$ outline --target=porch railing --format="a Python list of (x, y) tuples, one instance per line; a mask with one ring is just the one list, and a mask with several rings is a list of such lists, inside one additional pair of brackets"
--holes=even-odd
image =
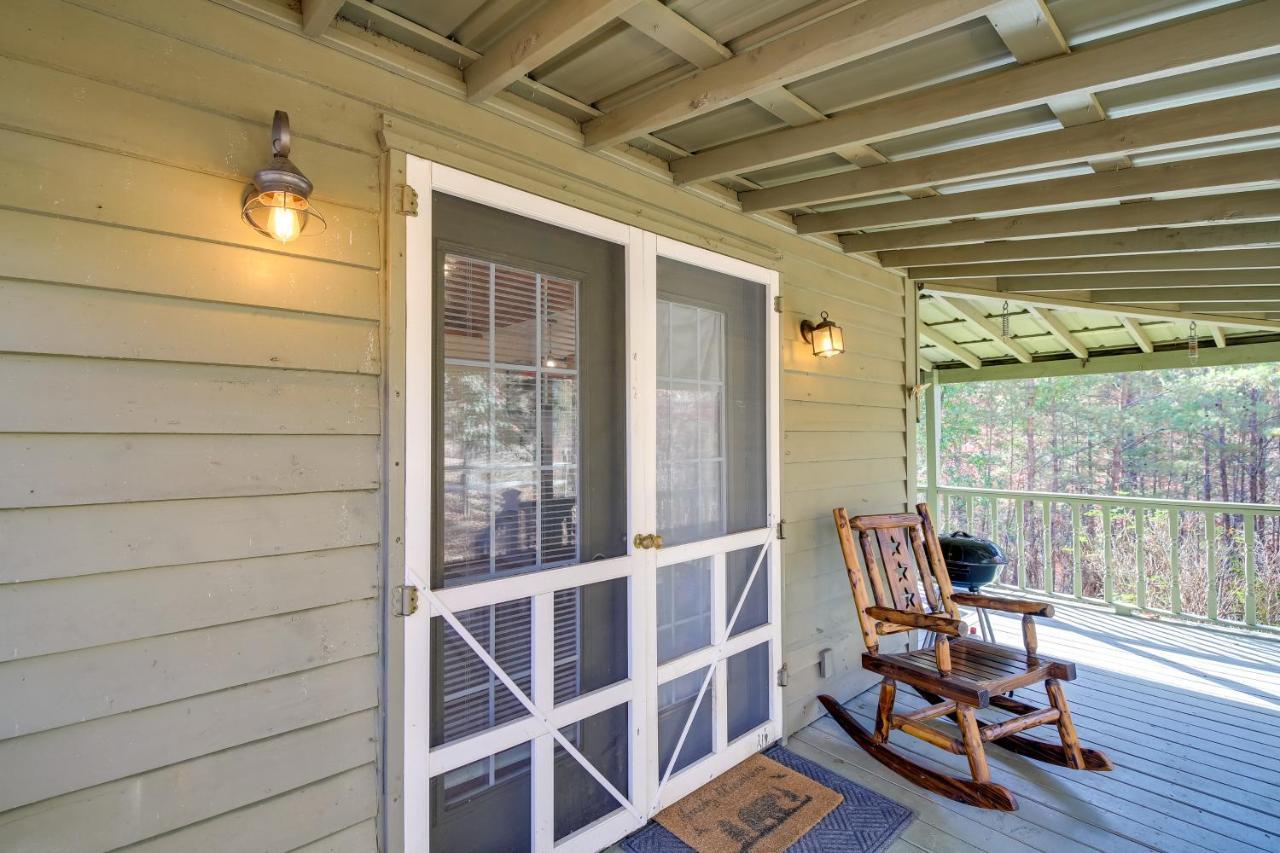
[(1170, 500), (1108, 495), (1089, 495), (940, 486), (934, 512), (941, 533), (960, 529), (995, 540), (1010, 557), (999, 583), (1025, 590), (1221, 624), (1280, 630), (1280, 505)]

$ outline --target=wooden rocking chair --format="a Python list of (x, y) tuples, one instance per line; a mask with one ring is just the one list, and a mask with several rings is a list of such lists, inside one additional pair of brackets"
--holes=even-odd
[[(990, 741), (1027, 757), (1071, 768), (1096, 771), (1113, 769), (1105, 754), (1080, 745), (1060, 681), (1075, 679), (1075, 665), (1038, 655), (1034, 616), (1053, 616), (1051, 604), (953, 592), (928, 507), (920, 503), (917, 514), (864, 515), (850, 519), (842, 507), (833, 512), (865, 645), (863, 668), (883, 676), (874, 732), (867, 732), (835, 698), (823, 694), (818, 699), (849, 736), (879, 762), (930, 791), (970, 805), (1001, 810), (1016, 810), (1016, 800), (1007, 788), (991, 781), (984, 746)], [(1023, 651), (963, 636), (957, 604), (1022, 614)], [(967, 759), (973, 780), (946, 775), (922, 766), (889, 746), (889, 735), (894, 728)], [(936, 634), (935, 646), (914, 651), (880, 654), (879, 636), (923, 628)], [(931, 705), (904, 714), (893, 713), (898, 681), (914, 688)], [(1049, 707), (1039, 708), (1011, 697), (1011, 690), (1041, 683), (1045, 686)], [(1061, 745), (1020, 736), (1018, 732), (1049, 723), (1056, 724)], [(1014, 713), (1014, 717), (990, 724), (979, 724), (974, 710), (990, 706)], [(960, 729), (960, 739), (925, 723), (949, 715)], [(857, 531), (866, 573), (860, 567), (853, 531)]]

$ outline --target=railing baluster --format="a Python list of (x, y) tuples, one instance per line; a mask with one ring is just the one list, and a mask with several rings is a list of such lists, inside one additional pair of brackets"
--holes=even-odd
[(1174, 614), (1181, 614), (1182, 610), (1180, 579), (1180, 543), (1181, 511), (1175, 507), (1170, 507), (1168, 511), (1168, 525), (1170, 537), (1170, 585), (1171, 609)]
[(1146, 609), (1147, 601), (1145, 555), (1145, 534), (1146, 520), (1144, 507), (1138, 506), (1134, 510), (1135, 546), (1135, 560), (1137, 572), (1136, 591), (1138, 608)]
[(1218, 578), (1216, 513), (1209, 510), (1206, 514), (1206, 580), (1207, 586), (1206, 617), (1213, 622), (1218, 622)]
[(1077, 598), (1082, 598), (1081, 543), (1082, 539), (1081, 532), (1081, 508), (1078, 502), (1073, 501), (1071, 505), (1072, 513), (1072, 569), (1073, 573), (1072, 582), (1073, 595)]
[(1052, 560), (1051, 522), (1052, 502), (1046, 498), (1043, 502), (1042, 511), (1042, 521), (1043, 525), (1042, 536), (1043, 555), (1042, 570), (1042, 584), (1046, 593), (1053, 594), (1055, 587), (1055, 582)]
[(1255, 625), (1257, 620), (1255, 588), (1256, 575), (1255, 530), (1255, 515), (1251, 513), (1243, 513), (1245, 548), (1245, 623), (1250, 626)]
[(1113, 603), (1114, 591), (1114, 563), (1111, 506), (1103, 505), (1102, 510), (1104, 566), (1104, 601), (1109, 604)]
[[(1085, 598), (1085, 547), (1100, 547), (1090, 537), (1097, 538), (1093, 526), (1085, 523), (1086, 506), (1097, 505), (1101, 511), (1102, 600), (1114, 605), (1121, 585), (1118, 575), (1116, 522), (1132, 510), (1134, 533), (1133, 561), (1136, 569), (1135, 609), (1150, 611), (1147, 554), (1148, 523), (1152, 514), (1168, 513), (1168, 518), (1155, 526), (1169, 530), (1170, 605), (1159, 612), (1187, 615), (1188, 603), (1183, 599), (1182, 578), (1184, 513), (1204, 513), (1207, 592), (1203, 616), (1208, 622), (1221, 622), (1219, 516), (1240, 517), (1244, 526), (1244, 624), (1263, 630), (1280, 630), (1280, 625), (1270, 625), (1271, 613), (1260, 598), (1257, 518), (1280, 518), (1280, 509), (1272, 505), (1207, 501), (1187, 501), (1111, 495), (1095, 495), (957, 487), (937, 485), (940, 527), (949, 530), (966, 525), (971, 532), (1009, 545), (1017, 556), (1016, 575), (997, 582), (1047, 594)], [(1071, 559), (1069, 567), (1063, 554), (1064, 588), (1068, 571), (1071, 591), (1059, 590), (1055, 566), (1054, 513), (1058, 504), (1066, 503), (1071, 509), (1070, 531)], [(1001, 500), (1013, 500), (1014, 535), (1009, 537), (1002, 523)], [(1027, 531), (1039, 502), (1041, 528), (1038, 548)], [(1029, 582), (1032, 551), (1038, 551), (1042, 574), (1040, 583)], [(975, 512), (985, 506), (989, 511), (987, 528), (980, 527)], [(1235, 557), (1234, 523), (1230, 523), (1232, 561)], [(1233, 608), (1231, 624), (1240, 624)]]
[(1027, 555), (1025, 551), (1025, 530), (1024, 501), (1020, 498), (1015, 498), (1016, 551), (1017, 557), (1017, 579), (1018, 587), (1025, 590), (1027, 578)]

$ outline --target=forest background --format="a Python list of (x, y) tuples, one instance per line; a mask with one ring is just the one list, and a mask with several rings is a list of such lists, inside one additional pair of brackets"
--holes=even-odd
[[(943, 385), (939, 483), (946, 486), (1268, 505), (1280, 511), (1280, 363)], [(1208, 542), (1209, 511), (1184, 506), (1170, 522), (1168, 509), (1149, 509), (1141, 513), (1147, 606), (1207, 616), (1210, 583), (1217, 587), (1216, 615), (1226, 619), (1244, 619), (1245, 514), (1236, 512), (1213, 512), (1214, 542)], [(1135, 601), (1138, 595), (1136, 512), (1101, 502), (1082, 504), (1079, 536), (1075, 534), (1070, 504), (1050, 504), (1050, 557), (1055, 591), (1072, 594), (1076, 559), (1081, 563), (1081, 594), (1100, 599), (1106, 596), (1104, 529), (1111, 527), (1113, 601)], [(949, 500), (942, 526), (992, 536), (1011, 554), (1004, 580), (1013, 582), (1021, 568), (1029, 586), (1044, 588), (1043, 510), (1040, 502), (1023, 501), (1022, 550), (1018, 553), (1017, 500)], [(1260, 512), (1255, 519), (1255, 599), (1259, 623), (1280, 627), (1280, 513)], [(921, 484), (927, 467), (924, 450), (925, 430), (919, 430)], [(1209, 572), (1210, 543), (1215, 572)]]

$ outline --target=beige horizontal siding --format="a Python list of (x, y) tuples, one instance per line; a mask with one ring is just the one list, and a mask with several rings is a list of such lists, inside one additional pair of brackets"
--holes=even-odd
[[(0, 234), (0, 491), (0, 849), (20, 851), (291, 849), (327, 839), (371, 851), (377, 807), (382, 281), (379, 162), (372, 133), (356, 147), (295, 122), (295, 146), (330, 228), (323, 237), (282, 248), (252, 233), (236, 215), (245, 183), (263, 161), (270, 110), (291, 100), (263, 100), (261, 75), (243, 63), (70, 4), (41, 1), (0, 34)], [(290, 87), (338, 110), (351, 104), (297, 80)], [(223, 110), (198, 95), (218, 88), (240, 105)]]
[[(193, 824), (278, 795), (373, 761), (375, 751), (376, 711), (369, 709), (289, 732), (56, 797), (0, 814), (0, 832), (10, 853), (87, 853), (120, 847)], [(135, 808), (136, 802), (147, 802), (148, 808)]]
[[(866, 512), (901, 508), (907, 497), (909, 435), (904, 390), (912, 318), (901, 279), (651, 179), (642, 164), (581, 153), (576, 124), (543, 110), (514, 108), (505, 94), (482, 108), (462, 107), (459, 70), (403, 53), (386, 57), (369, 38), (360, 59), (209, 2), (173, 4), (164, 0), (43, 0), (14, 7), (0, 33), (0, 350), (0, 400), (0, 450), (0, 818), (0, 848), (29, 851), (248, 849), (345, 853), (375, 849), (378, 811), (379, 563), (399, 534), (382, 543), (383, 224), (379, 132), (387, 115), (435, 128), (435, 159), (598, 213), (781, 270), (782, 285), (784, 593), (788, 730), (808, 720), (816, 691), (848, 696), (866, 681), (828, 525), (832, 505)], [(279, 247), (248, 230), (236, 216), (246, 182), (263, 158), (273, 108), (292, 114), (295, 162), (312, 178), (329, 227), (323, 237)], [(848, 354), (819, 363), (799, 337), (798, 323), (825, 310), (844, 327)], [(815, 663), (823, 647), (836, 650), (837, 674), (820, 680)]]
[(0, 511), (0, 539), (6, 545), (5, 581), (20, 581), (60, 578), (149, 567), (218, 561), (378, 543), (380, 521), (376, 495), (370, 492), (319, 493), (220, 499), (195, 499)]

